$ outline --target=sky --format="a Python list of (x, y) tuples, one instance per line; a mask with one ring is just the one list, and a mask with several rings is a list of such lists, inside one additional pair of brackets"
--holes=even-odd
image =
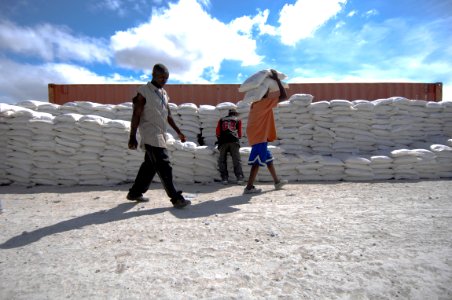
[(63, 84), (144, 83), (150, 80), (153, 64), (164, 63), (170, 71), (169, 83), (202, 83), (211, 84), (242, 83), (246, 78), (263, 69), (273, 68), (288, 75), (287, 83), (326, 82), (443, 82), (443, 100), (452, 100), (452, 0), (296, 0), (290, 1), (272, 0), (99, 0), (0, 0), (0, 103), (14, 103), (26, 100), (48, 101), (48, 83)]

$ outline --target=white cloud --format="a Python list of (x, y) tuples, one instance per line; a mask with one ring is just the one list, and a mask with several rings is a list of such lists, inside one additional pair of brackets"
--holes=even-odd
[(445, 76), (452, 68), (452, 63), (448, 62), (426, 63), (422, 63), (423, 58), (420, 56), (395, 58), (389, 61), (385, 65), (371, 64), (357, 64), (354, 69), (348, 72), (339, 73), (334, 71), (319, 73), (314, 70), (304, 69), (298, 69), (294, 70), (295, 76), (290, 78), (289, 82), (297, 83), (342, 82), (421, 82), (430, 83), (439, 82), (443, 82), (443, 100), (452, 100), (452, 76)]
[(349, 17), (353, 17), (356, 13), (357, 15), (357, 11), (355, 10), (353, 10), (346, 15)]
[(122, 1), (120, 0), (103, 0), (98, 3), (99, 6), (104, 7), (107, 9), (115, 11), (123, 9), (122, 8)]
[(338, 14), (343, 8), (347, 2), (347, 0), (319, 0), (315, 1), (305, 0), (299, 0), (294, 4), (285, 4), (280, 13), (279, 21), (280, 25), (279, 29), (281, 37), (281, 42), (286, 45), (294, 46), (299, 41), (308, 37), (312, 37), (315, 32), (319, 28), (329, 20)]
[(211, 3), (210, 0), (197, 0), (197, 2), (206, 7), (209, 7)]
[[(411, 25), (408, 20), (400, 19), (389, 19), (379, 23), (366, 24), (358, 30), (341, 29), (338, 34), (332, 34), (313, 39), (307, 43), (306, 48), (316, 50), (312, 54), (309, 49), (305, 51), (305, 56), (316, 55), (316, 62), (320, 65), (295, 70), (290, 82), (424, 82), (428, 83), (443, 82), (443, 100), (452, 100), (452, 64), (450, 57), (452, 50), (452, 38), (443, 29), (448, 27), (450, 20), (446, 19), (439, 19)], [(347, 55), (338, 55), (345, 50)]]
[(39, 65), (20, 64), (10, 60), (4, 59), (0, 59), (0, 72), (4, 74), (8, 73), (8, 76), (0, 76), (0, 103), (14, 103), (29, 99), (44, 101), (48, 101), (48, 83), (64, 84), (103, 83), (131, 82), (130, 78), (124, 78), (117, 74), (114, 74), (110, 77), (104, 76), (100, 76), (92, 72), (85, 68), (79, 66), (66, 64), (57, 64), (51, 63)]
[(373, 16), (378, 15), (378, 11), (375, 9), (374, 9), (367, 11), (364, 15), (367, 17), (369, 17)]
[[(149, 73), (154, 64), (160, 62), (168, 66), (171, 78), (183, 82), (204, 82), (214, 80), (218, 77), (221, 63), (225, 60), (232, 60), (239, 61), (243, 65), (257, 65), (263, 58), (256, 54), (256, 41), (249, 36), (243, 34), (216, 19), (211, 17), (196, 0), (181, 0), (176, 4), (169, 4), (169, 8), (154, 12), (149, 22), (128, 30), (116, 32), (111, 38), (111, 47), (115, 53), (116, 62), (121, 66), (133, 69), (139, 69)], [(262, 19), (266, 18), (264, 14), (254, 21), (262, 25)], [(202, 78), (207, 74), (209, 78)]]
[[(104, 10), (108, 10), (114, 12), (121, 17), (127, 16), (132, 11), (140, 11), (147, 6), (146, 0), (103, 0), (95, 2), (93, 0), (90, 4), (93, 8), (100, 11)], [(162, 0), (154, 0), (153, 2), (158, 5), (162, 4)]]
[(336, 30), (344, 26), (345, 26), (346, 23), (343, 21), (339, 21), (341, 22), (337, 22), (335, 26), (335, 28)]
[(252, 38), (253, 30), (256, 26), (259, 30), (259, 34), (277, 35), (277, 29), (273, 26), (266, 24), (268, 18), (269, 12), (268, 8), (262, 12), (258, 12), (256, 16), (252, 17), (248, 16), (243, 16), (235, 19), (228, 24), (229, 28), (236, 32), (240, 33)]
[(33, 28), (18, 26), (10, 22), (0, 22), (0, 49), (17, 54), (20, 54), (29, 57), (36, 57), (47, 61), (51, 61), (59, 59), (62, 60), (90, 62), (98, 62), (109, 63), (110, 59), (110, 52), (100, 40), (86, 37), (74, 37), (67, 29), (46, 24), (39, 25)]
[(452, 101), (452, 82), (448, 83), (450, 84), (443, 84), (443, 101)]

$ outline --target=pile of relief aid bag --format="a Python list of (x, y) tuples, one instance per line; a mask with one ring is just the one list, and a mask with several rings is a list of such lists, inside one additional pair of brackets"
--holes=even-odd
[[(287, 100), (279, 103), (274, 110), (278, 139), (269, 146), (274, 156), (279, 175), (291, 182), (303, 181), (359, 181), (452, 178), (452, 102), (435, 102), (397, 97), (374, 100), (356, 100), (334, 99), (313, 102), (314, 96), (307, 94), (294, 94)], [(144, 156), (144, 151), (127, 149), (133, 103), (127, 102), (115, 105), (100, 104), (88, 101), (76, 101), (58, 105), (42, 101), (26, 100), (12, 105), (0, 102), (0, 184), (35, 185), (115, 185), (133, 181)], [(219, 118), (227, 115), (229, 108), (236, 108), (242, 121), (243, 134), (240, 151), (245, 177), (250, 168), (246, 166), (250, 150), (245, 130), (251, 103), (260, 99), (268, 91), (279, 91), (276, 82), (269, 78), (270, 70), (263, 70), (251, 76), (239, 88), (244, 94), (243, 100), (236, 103), (223, 102), (215, 106), (186, 103), (179, 105), (169, 103), (174, 119), (189, 141), (181, 143), (171, 128), (167, 135), (167, 144), (176, 182), (207, 184), (218, 178), (218, 151), (215, 146), (215, 129)], [(256, 179), (261, 182), (273, 182), (269, 173), (264, 171)], [(278, 76), (282, 81), (288, 77), (278, 71)], [(232, 174), (232, 161), (228, 157), (228, 166)]]

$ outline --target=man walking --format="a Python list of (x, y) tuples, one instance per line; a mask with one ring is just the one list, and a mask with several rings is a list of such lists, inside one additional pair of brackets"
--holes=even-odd
[(158, 174), (167, 194), (175, 208), (182, 208), (192, 203), (182, 197), (182, 191), (177, 191), (173, 183), (172, 170), (167, 152), (166, 139), (167, 123), (173, 128), (182, 142), (185, 142), (185, 137), (175, 123), (172, 117), (169, 105), (169, 98), (166, 92), (163, 88), (167, 81), (169, 76), (169, 70), (162, 64), (156, 64), (153, 68), (152, 77), (152, 81), (139, 87), (137, 95), (133, 98), (133, 113), (131, 123), (130, 137), (128, 144), (128, 149), (136, 149), (138, 144), (136, 137), (138, 127), (140, 131), (141, 141), (140, 145), (145, 151), (145, 156), (144, 161), (141, 165), (133, 185), (129, 190), (127, 197), (128, 200), (141, 202), (148, 201), (143, 195), (148, 189), (156, 173)]
[(270, 90), (268, 90), (262, 99), (253, 103), (250, 108), (246, 132), (250, 146), (252, 147), (248, 162), (248, 165), (251, 165), (250, 175), (246, 186), (244, 190), (244, 194), (249, 194), (260, 193), (263, 189), (257, 188), (253, 185), (258, 173), (260, 167), (266, 166), (270, 173), (274, 181), (275, 189), (280, 190), (287, 182), (287, 180), (280, 179), (277, 174), (273, 162), (273, 156), (268, 147), (268, 142), (273, 142), (276, 138), (276, 127), (274, 118), (273, 109), (281, 102), (287, 99), (287, 94), (280, 80), (276, 71), (272, 69), (269, 77), (277, 82), (279, 90), (279, 97), (269, 96)]

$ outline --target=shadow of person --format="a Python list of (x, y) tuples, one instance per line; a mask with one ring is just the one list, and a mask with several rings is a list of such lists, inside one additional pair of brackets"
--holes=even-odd
[[(213, 200), (205, 201), (191, 206), (189, 210), (170, 210), (170, 213), (178, 218), (183, 219), (197, 218), (206, 217), (219, 214), (226, 214), (235, 212), (240, 210), (237, 206), (249, 203), (253, 195), (249, 194), (247, 195), (242, 195), (234, 196), (222, 199), (217, 201)], [(265, 191), (258, 194), (261, 195), (269, 191)]]
[(126, 213), (124, 213), (133, 207), (138, 204), (134, 202), (132, 203), (123, 203), (109, 210), (103, 210), (92, 213), (64, 221), (28, 232), (25, 232), (6, 241), (0, 245), (0, 249), (7, 249), (19, 247), (27, 245), (37, 241), (44, 237), (76, 229), (80, 229), (86, 226), (98, 224), (103, 224), (115, 221), (123, 220), (142, 215), (151, 215), (161, 213), (168, 210), (170, 208), (158, 208), (149, 210), (137, 211)]
[(176, 217), (182, 219), (196, 218), (219, 214), (233, 213), (240, 210), (232, 206), (245, 204), (249, 202), (251, 195), (239, 195), (241, 196), (230, 197), (217, 201), (207, 201), (196, 204), (183, 209), (177, 209), (170, 207), (166, 207), (126, 212), (138, 204), (137, 202), (120, 204), (112, 209), (99, 211), (64, 221), (28, 232), (24, 232), (21, 234), (11, 238), (0, 245), (0, 249), (8, 249), (20, 247), (33, 243), (47, 236), (68, 231), (82, 228), (91, 225), (97, 225), (147, 215), (153, 215), (169, 211)]

